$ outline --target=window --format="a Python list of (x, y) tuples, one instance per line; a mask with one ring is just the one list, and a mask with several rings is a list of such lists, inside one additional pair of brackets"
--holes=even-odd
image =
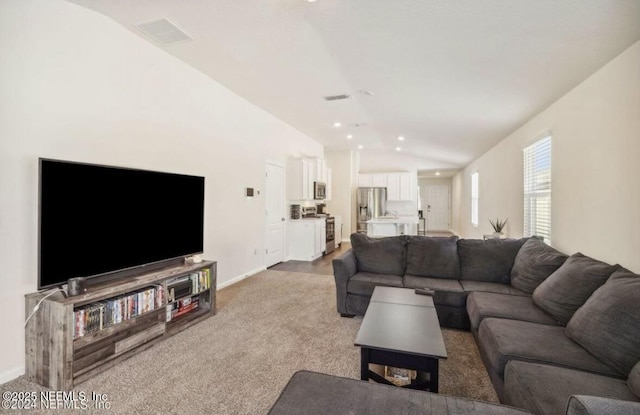
[(480, 173), (476, 172), (471, 175), (471, 221), (474, 226), (478, 227), (478, 210), (479, 188), (479, 174)]
[(544, 241), (549, 244), (551, 241), (551, 148), (552, 138), (550, 134), (545, 134), (542, 138), (523, 150), (524, 160), (524, 236), (531, 236), (536, 235), (544, 238)]

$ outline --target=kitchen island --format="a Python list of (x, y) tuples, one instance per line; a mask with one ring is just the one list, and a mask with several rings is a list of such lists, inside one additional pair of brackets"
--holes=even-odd
[(417, 235), (418, 216), (400, 216), (398, 217), (382, 217), (373, 219), (366, 221), (367, 227), (367, 236), (378, 237), (406, 235)]

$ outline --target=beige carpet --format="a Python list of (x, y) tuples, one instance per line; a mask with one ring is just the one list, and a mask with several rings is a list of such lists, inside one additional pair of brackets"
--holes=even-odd
[[(352, 344), (362, 319), (342, 319), (335, 309), (335, 287), (332, 276), (268, 270), (218, 292), (218, 315), (164, 341), (84, 383), (77, 385), (75, 390), (84, 392), (89, 396), (94, 392), (106, 394), (111, 410), (81, 411), (85, 413), (140, 414), (263, 414), (267, 412), (292, 374), (303, 369), (359, 379), (359, 349)], [(441, 363), (440, 378), (440, 393), (498, 402), (480, 358), (471, 333), (452, 330), (443, 330), (449, 358)], [(1, 391), (40, 391), (44, 389), (22, 377), (0, 386)], [(75, 413), (79, 411), (55, 410), (56, 414)], [(52, 412), (30, 410), (32, 414)]]

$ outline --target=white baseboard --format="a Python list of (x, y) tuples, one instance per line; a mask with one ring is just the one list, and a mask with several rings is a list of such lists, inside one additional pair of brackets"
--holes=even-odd
[(234, 278), (221, 284), (217, 285), (217, 290), (224, 288), (239, 282), (256, 274), (267, 269), (264, 265), (240, 276)]
[(0, 373), (0, 384), (2, 384), (10, 381), (18, 377), (23, 375), (25, 373), (25, 369), (24, 365), (22, 365), (18, 367), (2, 373)]

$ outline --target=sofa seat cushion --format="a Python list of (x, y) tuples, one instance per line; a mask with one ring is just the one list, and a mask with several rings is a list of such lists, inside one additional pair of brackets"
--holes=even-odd
[(565, 325), (567, 324), (577, 309), (582, 306), (595, 290), (605, 283), (612, 273), (618, 269), (619, 265), (610, 265), (598, 260), (593, 259), (580, 253), (572, 255), (552, 274), (533, 291), (533, 299), (536, 305)]
[(510, 319), (550, 325), (559, 325), (556, 321), (545, 313), (533, 303), (531, 297), (520, 296), (483, 292), (471, 292), (467, 298), (467, 311), (469, 315), (472, 332), (477, 333), (478, 328), (483, 319), (492, 317)]
[(457, 280), (453, 280), (440, 278), (433, 278), (411, 275), (404, 275), (404, 287), (409, 288), (430, 288), (436, 291), (434, 297), (433, 295), (434, 304), (439, 305), (444, 305), (458, 307), (465, 307), (467, 294)]
[(358, 271), (402, 276), (405, 272), (406, 264), (406, 245), (407, 241), (405, 236), (378, 238), (371, 238), (364, 234), (357, 233), (353, 233), (350, 237), (352, 248), (357, 260)]
[(597, 290), (573, 316), (567, 326), (567, 336), (581, 345), (600, 360), (626, 376), (640, 359), (640, 276), (622, 268), (613, 274), (605, 284)]
[(358, 272), (349, 279), (347, 286), (347, 293), (369, 296), (370, 297), (373, 293), (375, 286), (403, 287), (403, 281), (402, 277), (394, 275), (363, 272)]
[(508, 319), (490, 318), (485, 318), (480, 324), (478, 331), (478, 343), (485, 359), (485, 364), (491, 367), (493, 371), (503, 376), (506, 363), (511, 360), (516, 360), (553, 365), (586, 371), (607, 376), (622, 377), (619, 373), (605, 365), (579, 345), (566, 336), (564, 327)]
[(460, 283), (465, 291), (470, 292), (485, 292), (505, 294), (530, 297), (530, 295), (522, 291), (507, 284), (490, 282), (473, 281), (461, 280)]
[(511, 273), (511, 284), (512, 286), (530, 294), (547, 278), (561, 266), (569, 256), (560, 252), (544, 243), (542, 239), (537, 237), (532, 237), (525, 242), (516, 255)]
[(460, 275), (457, 247), (458, 236), (443, 237), (409, 236), (407, 247), (407, 262), (406, 273), (419, 276), (453, 279), (459, 279)]
[(510, 361), (507, 365), (505, 371), (505, 403), (527, 409), (536, 414), (564, 414), (571, 395), (591, 395), (629, 401), (639, 401), (628, 389), (624, 380), (555, 366), (517, 361)]
[(494, 282), (510, 284), (510, 276), (516, 255), (527, 239), (506, 239), (502, 240), (496, 239), (484, 240), (460, 239), (458, 242), (458, 252), (460, 261), (461, 279), (468, 280)]

